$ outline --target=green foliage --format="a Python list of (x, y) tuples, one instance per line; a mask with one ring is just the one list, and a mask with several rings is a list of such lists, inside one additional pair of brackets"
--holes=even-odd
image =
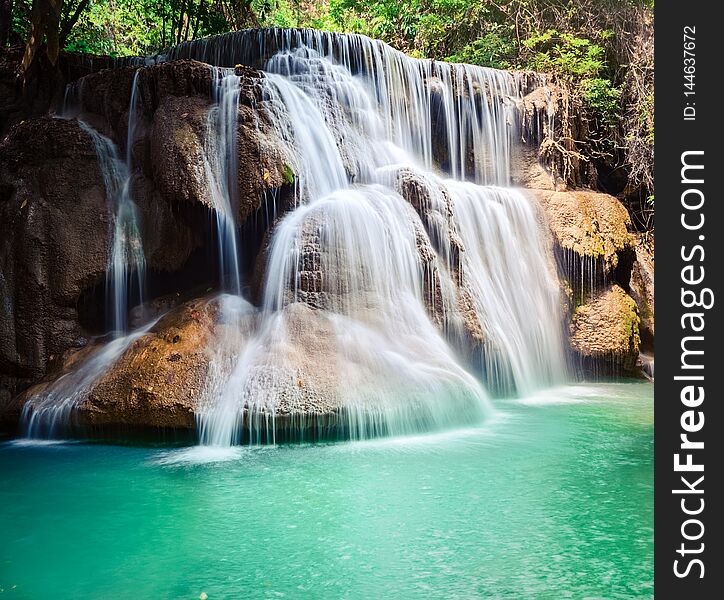
[(329, 13), (332, 18), (338, 19), (342, 30), (365, 34), (388, 41), (399, 47), (407, 48), (417, 34), (418, 26), (422, 13), (422, 3), (418, 0), (378, 0), (371, 2), (364, 0), (333, 0), (329, 6)]
[(295, 177), (294, 171), (292, 169), (288, 164), (285, 164), (282, 172), (283, 184), (290, 185), (294, 183)]
[(461, 51), (446, 58), (447, 61), (460, 62), (501, 69), (506, 69), (516, 67), (517, 51), (515, 40), (503, 33), (494, 30), (484, 34), (473, 42), (465, 46)]
[(608, 79), (598, 78), (586, 78), (581, 81), (579, 87), (582, 99), (598, 121), (598, 125), (602, 128), (608, 130), (614, 129), (619, 123), (621, 116), (621, 106), (620, 102), (621, 94), (621, 90), (613, 86), (612, 82)]
[(579, 37), (569, 33), (562, 33), (553, 29), (549, 29), (544, 32), (532, 35), (522, 42), (523, 48), (529, 52), (526, 63), (526, 67), (534, 70), (546, 72), (554, 72), (574, 78), (594, 77), (600, 74), (605, 68), (605, 51), (603, 47), (584, 37)]
[(648, 93), (643, 99), (638, 108), (639, 128), (644, 132), (643, 139), (647, 144), (654, 145), (654, 98), (653, 93)]
[(532, 34), (522, 41), (521, 66), (531, 70), (554, 73), (568, 81), (581, 103), (590, 129), (591, 138), (595, 145), (596, 152), (611, 155), (615, 152), (617, 135), (622, 113), (622, 91), (620, 86), (616, 86), (610, 74), (613, 70), (612, 65), (608, 62), (604, 43), (612, 38), (612, 32), (604, 29), (597, 32), (597, 43), (588, 37), (580, 36), (554, 29), (548, 29), (542, 32)]
[(252, 7), (255, 13), (259, 14), (260, 25), (267, 27), (272, 27), (293, 28), (299, 26), (298, 19), (298, 13), (294, 10), (289, 2), (283, 0), (278, 2), (274, 5), (268, 1), (256, 1), (252, 2)]

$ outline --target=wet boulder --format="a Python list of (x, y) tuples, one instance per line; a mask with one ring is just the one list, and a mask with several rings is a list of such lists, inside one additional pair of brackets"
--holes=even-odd
[(605, 375), (635, 372), (640, 347), (639, 312), (635, 301), (618, 285), (614, 284), (603, 289), (580, 305), (574, 310), (569, 326), (570, 346), (588, 375)]
[(642, 346), (649, 351), (653, 349), (654, 329), (654, 243), (653, 236), (638, 234), (636, 238), (636, 260), (633, 265), (630, 284), (631, 294), (638, 306), (641, 319), (641, 328)]
[(210, 96), (195, 96), (187, 97), (167, 96), (161, 102), (154, 114), (150, 134), (150, 151), (153, 179), (161, 195), (171, 204), (181, 202), (198, 203), (208, 208), (213, 207), (212, 191), (208, 183), (209, 173), (213, 167), (205, 147), (209, 124)]
[(119, 429), (130, 430), (149, 428), (194, 429), (196, 425), (196, 412), (205, 389), (214, 337), (220, 335), (220, 298), (212, 297), (198, 299), (184, 303), (166, 313), (156, 323), (125, 338), (97, 343), (84, 351), (68, 353), (60, 371), (25, 391), (14, 404), (13, 409), (17, 414), (26, 403), (29, 411), (42, 410), (53, 396), (72, 399), (65, 422), (58, 424), (64, 435), (84, 435), (91, 431), (111, 433)]
[[(244, 66), (235, 72), (239, 77), (239, 98), (236, 119), (236, 154), (228, 165), (237, 170), (227, 181), (222, 180), (227, 156), (222, 157), (215, 132), (218, 122), (211, 110), (215, 103), (214, 91), (222, 74), (220, 70), (195, 60), (179, 60), (138, 67), (124, 67), (91, 74), (76, 82), (70, 97), (71, 113), (80, 115), (97, 129), (114, 140), (125, 153), (129, 122), (134, 120), (133, 154), (137, 169), (154, 182), (163, 200), (173, 208), (184, 202), (208, 208), (215, 206), (214, 190), (230, 184), (238, 190), (237, 222), (241, 224), (264, 204), (267, 195), (294, 182), (293, 158), (288, 142), (282, 140), (270, 119), (280, 108), (266, 110), (265, 105), (273, 102), (264, 96), (262, 73)], [(136, 83), (135, 112), (130, 114), (134, 78)], [(230, 114), (218, 118), (231, 118)]]
[(216, 327), (219, 315), (219, 301), (202, 299), (185, 303), (164, 316), (146, 333), (134, 340), (116, 363), (96, 381), (85, 397), (74, 409), (74, 421), (82, 426), (108, 428), (121, 426), (193, 429), (195, 425), (195, 411), (204, 388), (209, 368), (209, 354), (207, 350)]
[[(223, 114), (215, 108), (211, 86), (218, 84), (219, 73), (208, 66), (192, 61), (178, 61), (141, 69), (139, 73), (139, 109), (148, 121), (147, 145), (149, 152), (146, 164), (163, 199), (171, 206), (188, 203), (214, 209), (219, 201), (219, 194), (228, 193), (236, 199), (235, 218), (240, 225), (263, 206), (269, 196), (278, 194), (277, 190), (284, 187), (290, 188), (294, 181), (293, 159), (287, 142), (282, 139), (270, 120), (271, 112), (264, 107), (270, 100), (264, 99), (261, 73), (249, 68), (239, 70), (238, 110), (233, 114)], [(219, 127), (227, 126), (220, 119), (235, 119), (235, 144), (229, 148), (220, 147)], [(196, 86), (171, 85), (173, 81), (182, 80), (182, 73), (191, 70), (190, 80), (198, 79)], [(199, 76), (198, 71), (203, 68), (208, 72), (209, 81)]]
[(558, 191), (533, 189), (527, 191), (542, 207), (545, 219), (553, 234), (557, 252), (568, 280), (579, 295), (587, 292), (606, 281), (615, 281), (628, 290), (632, 266), (635, 259), (635, 239), (631, 232), (631, 221), (628, 212), (618, 199), (610, 195), (586, 190), (568, 191)]
[(75, 121), (44, 117), (16, 125), (0, 144), (0, 262), (0, 375), (4, 378), (1, 395), (6, 401), (30, 382), (44, 375), (50, 364), (69, 348), (84, 345), (88, 335), (78, 321), (77, 302), (82, 292), (103, 281), (108, 261), (111, 213), (105, 197), (105, 188), (92, 140)]

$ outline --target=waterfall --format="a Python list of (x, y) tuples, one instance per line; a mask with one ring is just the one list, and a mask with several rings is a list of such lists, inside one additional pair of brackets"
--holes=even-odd
[[(476, 372), (494, 389), (520, 394), (561, 380), (565, 372), (559, 293), (553, 257), (535, 209), (519, 191), (499, 186), (509, 183), (512, 143), (520, 133), (516, 105), (523, 88), (519, 75), (464, 65), (447, 65), (411, 59), (378, 42), (359, 36), (336, 36), (317, 32), (283, 31), (264, 67), (265, 96), (271, 101), (270, 118), (281, 139), (290, 140), (299, 204), (276, 225), (269, 252), (259, 326), (249, 337), (232, 336), (221, 343), (198, 422), (203, 445), (273, 442), (280, 429), (299, 438), (310, 425), (308, 415), (317, 415), (313, 426), (352, 439), (427, 431), (480, 421), (491, 410), (486, 392), (470, 371)], [(232, 43), (256, 34), (246, 32), (175, 47), (166, 58), (190, 56), (224, 65), (243, 60), (250, 48)], [(300, 352), (307, 339), (305, 328), (313, 329), (320, 348), (304, 348), (317, 359), (314, 377), (327, 382), (328, 389), (311, 394), (305, 388), (310, 366)], [(417, 181), (425, 199), (417, 204), (405, 193), (404, 177)], [(467, 358), (469, 320), (480, 330), (479, 348)], [(430, 297), (439, 294), (442, 329), (431, 316)], [(247, 303), (233, 304), (242, 320), (255, 311)], [(221, 97), (214, 114), (226, 114), (235, 127), (236, 114), (226, 113)], [(216, 144), (229, 146), (226, 136)]]
[[(299, 76), (307, 68), (310, 74), (326, 69), (329, 82), (336, 73), (345, 72), (364, 81), (384, 123), (387, 138), (419, 159), (428, 171), (441, 162), (447, 174), (456, 179), (470, 179), (478, 183), (508, 184), (510, 177), (509, 153), (514, 143), (521, 136), (519, 102), (528, 86), (543, 87), (546, 83), (545, 76), (528, 73), (504, 71), (470, 65), (449, 63), (411, 58), (380, 41), (356, 34), (340, 34), (306, 29), (261, 29), (235, 32), (183, 43), (158, 56), (156, 60), (191, 58), (222, 67), (246, 64), (285, 76)], [(307, 59), (312, 55), (321, 61), (314, 65)]]
[(129, 333), (128, 323), (129, 297), (135, 292), (140, 304), (144, 302), (145, 274), (146, 265), (140, 228), (140, 218), (133, 197), (133, 152), (136, 135), (139, 68), (135, 73), (132, 81), (127, 123), (126, 152), (124, 159), (120, 157), (117, 147), (112, 140), (100, 133), (82, 118), (83, 79), (67, 86), (61, 114), (66, 118), (76, 118), (81, 127), (92, 139), (104, 183), (106, 199), (111, 210), (112, 218), (110, 233), (111, 245), (106, 277), (106, 306), (107, 324), (116, 337)]
[(131, 88), (131, 92), (128, 112), (127, 123), (126, 152), (126, 157), (125, 162), (129, 172), (132, 170), (133, 156), (134, 147), (136, 136), (137, 105), (138, 99), (138, 81), (141, 69), (137, 69), (134, 73)]
[(565, 372), (565, 358), (561, 325), (561, 306), (556, 276), (539, 223), (528, 200), (517, 190), (494, 187), (481, 187), (448, 180), (446, 184), (452, 198), (456, 224), (464, 249), (464, 270), (477, 315), (481, 317), (483, 329), (488, 335), (482, 356), (483, 370), (490, 383), (508, 390), (517, 389), (518, 393), (529, 393), (541, 386), (559, 382)]
[(79, 124), (92, 140), (96, 154), (112, 219), (109, 225), (110, 243), (109, 258), (106, 270), (106, 318), (113, 340), (84, 360), (71, 372), (65, 374), (48, 386), (46, 390), (30, 399), (23, 407), (21, 422), (25, 435), (31, 438), (56, 438), (67, 433), (72, 426), (72, 410), (92, 386), (116, 361), (135, 339), (149, 329), (150, 325), (130, 333), (128, 322), (129, 298), (135, 292), (141, 305), (144, 300), (145, 274), (145, 258), (140, 230), (140, 218), (132, 194), (132, 177), (133, 147), (135, 140), (139, 69), (133, 79), (128, 116), (125, 160), (120, 157), (117, 146), (112, 141), (79, 117), (81, 103), (79, 96), (82, 92), (82, 79), (77, 89), (69, 84), (64, 97), (63, 115), (67, 118), (77, 118)]
[[(140, 302), (144, 301), (145, 259), (140, 231), (138, 209), (132, 197), (132, 177), (129, 164), (120, 159), (116, 146), (110, 139), (99, 133), (86, 123), (79, 120), (80, 125), (93, 141), (104, 182), (106, 195), (112, 211), (110, 254), (106, 278), (106, 309), (111, 330), (116, 337), (128, 334), (128, 303), (133, 284), (135, 284)], [(129, 146), (131, 142), (130, 136), (132, 130), (129, 126)], [(127, 152), (130, 159), (131, 150)]]
[(215, 106), (209, 111), (205, 144), (204, 170), (215, 212), (221, 285), (224, 290), (237, 295), (241, 293), (239, 257), (235, 212), (237, 208), (237, 188), (238, 166), (236, 138), (240, 85), (240, 78), (230, 69), (212, 69), (213, 84), (212, 89)]
[[(213, 105), (209, 112), (204, 145), (204, 171), (215, 216), (222, 291), (217, 332), (207, 349), (210, 366), (197, 412), (200, 443), (215, 446), (334, 436), (352, 439), (418, 433), (478, 423), (493, 411), (488, 394), (522, 394), (561, 381), (566, 375), (560, 295), (553, 254), (538, 211), (520, 191), (509, 187), (515, 147), (529, 127), (521, 118), (521, 99), (531, 86), (545, 86), (544, 77), (411, 58), (365, 36), (332, 34), (308, 30), (266, 30), (238, 32), (182, 44), (153, 60), (194, 58), (211, 64)], [(264, 117), (288, 147), (295, 188), (295, 204), (272, 224), (260, 307), (242, 297), (237, 215), (239, 170), (237, 140), (241, 78), (230, 68), (241, 62), (263, 69)], [(118, 198), (109, 279), (113, 286), (114, 330), (124, 330), (127, 269), (143, 275), (143, 255), (130, 188), (137, 90), (135, 78), (129, 115), (126, 162), (119, 161), (112, 143), (86, 126), (96, 145), (109, 197)], [(74, 401), (58, 401), (58, 396), (79, 397), (95, 379), (64, 377), (39, 406), (61, 406), (67, 421)], [(99, 355), (99, 364), (117, 358), (115, 349)]]

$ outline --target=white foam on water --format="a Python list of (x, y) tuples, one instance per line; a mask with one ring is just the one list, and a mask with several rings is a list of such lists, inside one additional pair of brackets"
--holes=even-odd
[(163, 453), (151, 460), (151, 464), (163, 466), (182, 466), (199, 465), (240, 460), (243, 452), (249, 451), (239, 447), (232, 447), (230, 446), (224, 447), (200, 445), (180, 450), (176, 450)]

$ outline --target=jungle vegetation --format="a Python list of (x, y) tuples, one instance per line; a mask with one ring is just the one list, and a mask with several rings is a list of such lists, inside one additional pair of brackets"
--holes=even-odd
[(528, 69), (552, 73), (570, 88), (581, 139), (571, 141), (581, 160), (595, 167), (601, 186), (624, 197), (640, 230), (653, 228), (653, 0), (159, 0), (0, 0), (0, 46), (24, 46), (20, 75), (29, 72), (40, 56), (54, 66), (61, 51), (117, 56), (150, 54), (182, 41), (249, 27), (308, 27), (343, 32), (361, 33), (380, 39), (413, 56), (508, 69)]

